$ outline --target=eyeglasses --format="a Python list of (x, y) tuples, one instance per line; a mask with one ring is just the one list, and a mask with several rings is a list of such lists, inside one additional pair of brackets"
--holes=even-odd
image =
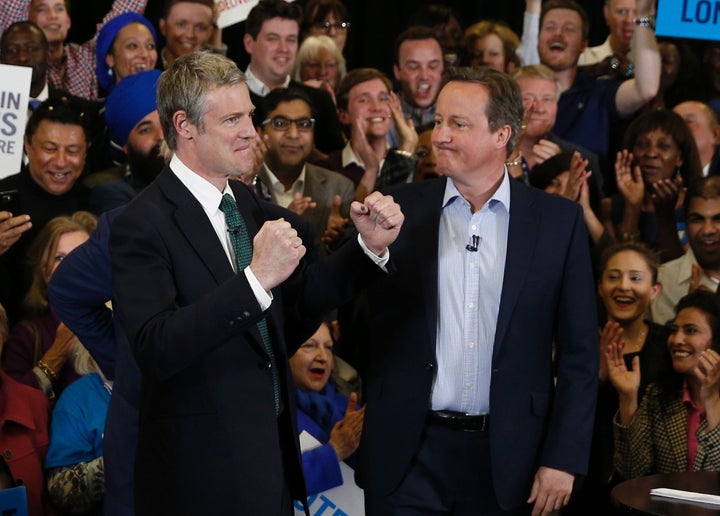
[(296, 119), (292, 119), (281, 116), (277, 116), (270, 119), (264, 120), (261, 125), (266, 126), (264, 125), (270, 124), (274, 130), (287, 131), (293, 123), (299, 131), (311, 131), (314, 127), (315, 119), (306, 117)]
[(332, 23), (328, 21), (319, 21), (314, 23), (315, 27), (320, 30), (327, 33), (333, 28), (337, 30), (346, 30), (350, 28), (351, 24), (350, 22), (346, 22)]

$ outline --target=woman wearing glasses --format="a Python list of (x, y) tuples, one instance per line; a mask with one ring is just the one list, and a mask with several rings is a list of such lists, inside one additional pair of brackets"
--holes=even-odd
[(324, 35), (329, 37), (334, 40), (340, 52), (344, 52), (347, 39), (348, 30), (351, 26), (347, 9), (343, 3), (339, 0), (311, 0), (305, 5), (303, 19), (303, 32), (304, 36), (319, 36)]

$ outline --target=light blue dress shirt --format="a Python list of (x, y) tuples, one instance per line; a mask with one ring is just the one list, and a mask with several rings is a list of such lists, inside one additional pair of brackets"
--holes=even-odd
[[(493, 349), (506, 260), (510, 204), (510, 178), (505, 170), (504, 178), (497, 190), (481, 209), (473, 213), (469, 202), (462, 197), (452, 180), (448, 179), (443, 200), (439, 231), (438, 268), (438, 308), (436, 354), (438, 367), (432, 390), (431, 405), (433, 410), (450, 410), (470, 414), (489, 414), (489, 396)], [(477, 250), (469, 250), (465, 247), (473, 244), (475, 239)]]

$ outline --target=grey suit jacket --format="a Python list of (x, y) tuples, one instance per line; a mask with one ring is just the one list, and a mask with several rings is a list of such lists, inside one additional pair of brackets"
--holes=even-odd
[[(340, 174), (331, 170), (308, 163), (306, 165), (305, 182), (302, 195), (312, 198), (317, 204), (315, 208), (305, 211), (301, 216), (311, 223), (317, 238), (321, 238), (325, 231), (332, 206), (333, 199), (336, 194), (341, 195), (341, 215), (348, 218), (350, 205), (353, 201), (355, 188), (352, 181)], [(263, 165), (258, 175), (267, 188), (271, 202), (277, 204), (277, 198), (271, 186), (271, 182), (267, 166)]]

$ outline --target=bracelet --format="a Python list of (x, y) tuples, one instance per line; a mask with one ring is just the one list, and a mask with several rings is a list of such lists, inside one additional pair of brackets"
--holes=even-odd
[(636, 17), (633, 21), (636, 26), (649, 28), (654, 31), (656, 27), (656, 17), (651, 15), (649, 16), (642, 16)]
[(506, 166), (511, 167), (520, 165), (522, 162), (522, 154), (519, 152), (517, 156), (514, 159), (506, 161), (505, 164)]
[(394, 151), (398, 154), (407, 158), (411, 159), (415, 157), (414, 154), (409, 151), (402, 149), (398, 148)]
[(57, 374), (44, 362), (42, 360), (38, 360), (37, 364), (36, 364), (39, 369), (46, 375), (51, 382), (57, 382), (58, 378)]

